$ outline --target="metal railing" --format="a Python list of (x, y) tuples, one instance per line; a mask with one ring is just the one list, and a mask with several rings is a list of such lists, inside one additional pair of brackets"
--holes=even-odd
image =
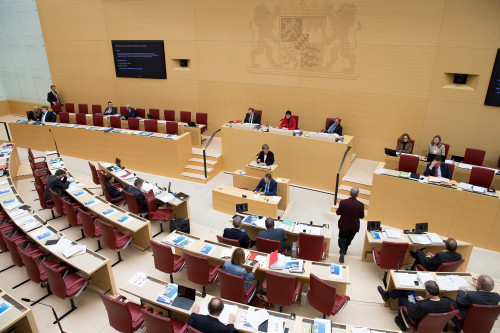
[(350, 151), (351, 147), (352, 146), (348, 146), (345, 152), (338, 170), (336, 177), (335, 191), (334, 198), (334, 205), (337, 205), (338, 191), (340, 174), (348, 152)]
[(0, 122), (1, 123), (4, 125), (4, 129), (7, 136), (7, 140), (10, 141), (11, 141), (11, 139), (9, 129), (7, 123), (8, 122)]
[(214, 132), (213, 133), (210, 138), (206, 144), (203, 149), (203, 157), (204, 171), (204, 175), (206, 179), (207, 177), (207, 171), (206, 154), (206, 150), (212, 141), (212, 140), (215, 135), (216, 134), (221, 131), (221, 127)]

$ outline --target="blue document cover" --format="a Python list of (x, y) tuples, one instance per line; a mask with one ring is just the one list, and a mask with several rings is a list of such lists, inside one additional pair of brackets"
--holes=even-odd
[(160, 294), (157, 299), (157, 301), (167, 304), (171, 304), (173, 301), (177, 296), (178, 292), (178, 285), (174, 284), (168, 284)]
[(373, 238), (377, 240), (381, 240), (382, 238), (380, 233), (379, 232), (371, 231), (370, 232)]
[(213, 246), (206, 244), (201, 251), (201, 253), (206, 254), (204, 255), (208, 255), (212, 250), (213, 248)]

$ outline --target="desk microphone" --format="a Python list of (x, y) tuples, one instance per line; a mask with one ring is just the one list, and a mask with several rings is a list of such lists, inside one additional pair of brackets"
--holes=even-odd
[(55, 309), (50, 305), (40, 302), (33, 301), (27, 298), (21, 298), (22, 301), (32, 303), (31, 306), (33, 306), (36, 302), (36, 304), (40, 304), (51, 308), (52, 310), (52, 312), (56, 320), (55, 323), (57, 323), (61, 333), (65, 333), (64, 332), (60, 323), (59, 318), (56, 313)]
[(54, 136), (50, 128), (49, 127), (49, 132), (50, 132), (54, 142), (58, 158), (59, 156), (60, 158), (60, 153), (59, 153), (57, 144)]
[[(275, 126), (282, 121), (283, 121), (284, 118), (281, 119), (277, 122), (271, 125), (271, 127), (274, 127)], [(266, 124), (267, 128), (266, 132), (269, 132), (269, 128), (270, 128), (269, 124)]]

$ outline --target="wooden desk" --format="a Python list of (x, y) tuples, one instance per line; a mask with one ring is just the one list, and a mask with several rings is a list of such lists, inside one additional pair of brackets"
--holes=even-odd
[[(233, 172), (233, 186), (239, 188), (247, 188), (251, 191), (257, 186), (262, 177), (261, 178), (254, 176), (249, 175), (247, 170), (247, 174), (242, 176), (241, 171), (243, 170), (237, 170)], [(278, 204), (278, 209), (285, 210), (289, 203), (290, 181), (289, 179), (283, 178), (277, 177), (279, 178), (273, 178), (277, 183), (277, 190), (276, 194), (282, 198)]]
[[(431, 245), (413, 244), (407, 235), (400, 231), (401, 239), (384, 238), (379, 240), (373, 238), (372, 234), (367, 230), (365, 233), (363, 249), (361, 257), (361, 261), (374, 261), (372, 253), (372, 249), (375, 248), (380, 252), (383, 240), (390, 242), (401, 243), (405, 243), (409, 244), (408, 250), (406, 254), (405, 264), (411, 264), (416, 260), (410, 256), (409, 251), (415, 251), (423, 247), (426, 247), (425, 253), (430, 252), (434, 254), (446, 250), (444, 245), (429, 244)], [(468, 243), (457, 240), (457, 248), (456, 252), (460, 253), (465, 262), (459, 267), (458, 272), (465, 272), (467, 269), (471, 254), (473, 245)], [(444, 240), (447, 238), (443, 237), (441, 238)]]
[(252, 161), (248, 163), (247, 163), (245, 167), (244, 168), (248, 176), (250, 176), (255, 177), (260, 179), (265, 177), (266, 174), (270, 174), (273, 179), (275, 178), (275, 174), (277, 169), (278, 169), (278, 165), (274, 164), (269, 166), (265, 166), (259, 165), (256, 161)]
[[(279, 166), (279, 176), (290, 179), (291, 183), (317, 189), (334, 192), (336, 183), (336, 178), (340, 165), (348, 146), (354, 148), (354, 136), (344, 136), (344, 142), (340, 143), (305, 137), (290, 136), (256, 130), (248, 130), (229, 127), (224, 125), (221, 132), (223, 160), (223, 170), (231, 172), (248, 164), (248, 153), (260, 151), (262, 144), (268, 144), (275, 155), (275, 161)], [(349, 149), (340, 174), (340, 180), (350, 167), (353, 149)]]
[(401, 229), (412, 229), (418, 222), (429, 222), (429, 230), (445, 237), (452, 237), (474, 245), (480, 247), (500, 252), (500, 244), (498, 240), (500, 236), (500, 199), (484, 195), (459, 190), (454, 188), (422, 183), (411, 180), (374, 173), (368, 216), (370, 220), (380, 220), (383, 224)]
[(33, 313), (30, 308), (26, 307), (21, 303), (8, 294), (1, 290), (0, 291), (0, 302), (7, 302), (12, 306), (1, 315), (0, 316), (0, 332), (8, 332), (11, 330), (21, 333), (38, 333), (39, 331), (35, 321)]
[[(244, 203), (248, 203), (248, 213), (256, 215), (269, 216), (267, 217), (278, 218), (278, 202), (272, 202), (272, 196), (259, 195), (258, 197), (254, 197), (253, 191), (245, 190), (223, 184), (212, 190), (213, 206), (214, 210), (230, 214), (234, 213), (236, 204)], [(243, 199), (242, 194), (247, 197)]]

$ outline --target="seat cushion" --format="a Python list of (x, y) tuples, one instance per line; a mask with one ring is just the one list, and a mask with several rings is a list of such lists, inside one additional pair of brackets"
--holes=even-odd
[(186, 332), (188, 324), (175, 319), (171, 319), (171, 322), (173, 330), (174, 333), (182, 333)]
[(374, 247), (373, 249), (374, 259), (376, 264), (379, 266), (380, 266), (380, 252), (378, 252)]
[(116, 245), (117, 249), (121, 249), (122, 248), (126, 245), (132, 237), (130, 234), (120, 233), (122, 232), (117, 232), (115, 235), (116, 241)]
[(214, 267), (209, 266), (209, 277), (208, 282), (211, 283), (213, 282), (218, 275), (218, 270), (221, 266), (222, 265), (218, 265)]
[(132, 321), (132, 327), (133, 331), (135, 331), (139, 329), (143, 323), (143, 318), (141, 312), (142, 307), (139, 305), (135, 303), (131, 302), (127, 302), (127, 304), (126, 305), (130, 312)]
[(184, 257), (173, 254), (174, 258), (173, 272), (177, 272), (181, 268), (184, 263), (185, 262)]
[(163, 219), (167, 220), (170, 219), (171, 215), (172, 215), (173, 211), (169, 209), (157, 209), (156, 211), (148, 213), (150, 214), (150, 219), (153, 220), (158, 220)]
[(98, 238), (101, 237), (102, 234), (100, 229), (97, 223), (94, 223), (94, 237)]
[[(44, 283), (48, 281), (48, 278), (44, 269), (40, 263), (38, 266), (37, 264), (40, 274), (40, 281)], [(59, 264), (51, 260), (45, 260), (44, 263), (48, 265), (46, 266), (53, 267), (56, 269), (62, 266), (59, 265)]]
[(333, 308), (332, 315), (334, 315), (340, 311), (344, 305), (350, 298), (349, 296), (341, 296), (337, 294), (336, 294), (335, 298), (335, 303)]
[(88, 285), (88, 280), (76, 274), (70, 274), (63, 278), (66, 286), (66, 297), (71, 298), (75, 296), (82, 288), (83, 287)]

